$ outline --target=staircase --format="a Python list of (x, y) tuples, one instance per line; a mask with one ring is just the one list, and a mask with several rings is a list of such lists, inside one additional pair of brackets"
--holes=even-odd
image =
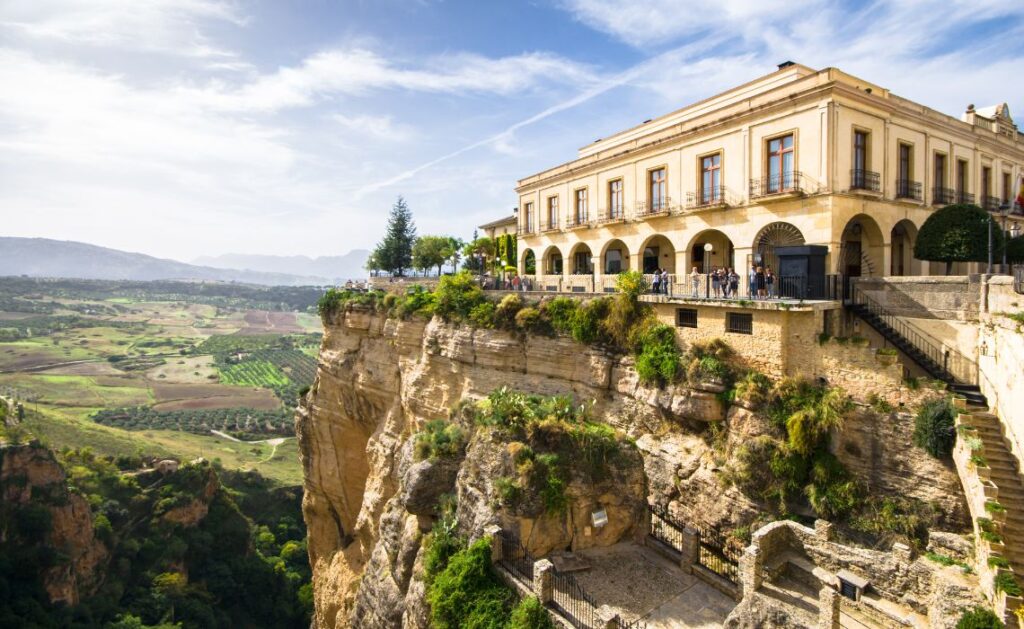
[(1016, 460), (1006, 444), (998, 417), (984, 409), (969, 409), (972, 424), (984, 445), (984, 457), (991, 470), (990, 480), (998, 489), (998, 500), (1006, 509), (1005, 520), (1000, 527), (1002, 536), (1006, 545), (1006, 557), (1016, 574), (1024, 574), (1024, 483)]
[(946, 382), (949, 390), (964, 396), (972, 406), (987, 407), (987, 401), (977, 384), (977, 367), (974, 362), (957, 351), (944, 347), (941, 342), (892, 314), (858, 287), (854, 285), (851, 302), (846, 305), (852, 312), (878, 332), (886, 341), (920, 366), (930, 377)]

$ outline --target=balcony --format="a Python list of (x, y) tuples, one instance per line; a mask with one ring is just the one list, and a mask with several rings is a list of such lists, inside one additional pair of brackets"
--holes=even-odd
[(520, 225), (518, 229), (518, 235), (531, 235), (536, 233), (536, 228), (531, 222), (530, 224)]
[(750, 199), (767, 199), (773, 197), (784, 198), (800, 195), (805, 192), (803, 178), (799, 171), (792, 171), (750, 180)]
[(922, 201), (922, 186), (920, 182), (913, 181), (905, 179), (899, 179), (896, 183), (896, 199), (907, 199), (917, 201)]
[(599, 217), (596, 224), (605, 225), (625, 221), (625, 209), (621, 206), (599, 210)]
[(689, 211), (697, 211), (705, 209), (721, 208), (728, 205), (726, 198), (726, 189), (723, 185), (695, 192), (687, 193), (686, 208)]
[(959, 204), (975, 204), (975, 195), (967, 192), (957, 191), (955, 195), (955, 202)]
[(1000, 207), (1002, 203), (999, 197), (988, 195), (983, 195), (981, 198), (981, 207), (986, 210), (991, 211), (999, 211)]
[(955, 202), (956, 194), (955, 190), (949, 188), (936, 186), (932, 189), (932, 205), (940, 205), (942, 206), (951, 204)]
[(565, 228), (568, 231), (587, 227), (591, 226), (588, 220), (588, 213), (584, 211), (576, 214), (567, 218)]
[(672, 201), (671, 197), (665, 197), (648, 203), (642, 201), (637, 204), (636, 208), (635, 219), (641, 219), (666, 215), (670, 212), (672, 205)]
[(851, 179), (850, 190), (862, 191), (878, 193), (881, 192), (880, 179), (879, 173), (871, 171), (858, 169), (853, 169), (851, 172)]
[(543, 233), (553, 232), (560, 231), (558, 224), (541, 224), (540, 228), (540, 232)]

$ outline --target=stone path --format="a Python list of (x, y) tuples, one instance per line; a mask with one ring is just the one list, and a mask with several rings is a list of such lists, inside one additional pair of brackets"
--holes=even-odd
[(649, 629), (713, 629), (721, 627), (724, 620), (736, 604), (734, 600), (682, 570), (652, 549), (633, 544), (625, 543), (606, 548), (592, 549), (578, 552), (591, 566), (590, 570), (573, 573), (577, 580), (598, 603), (609, 605), (627, 622), (643, 617)]

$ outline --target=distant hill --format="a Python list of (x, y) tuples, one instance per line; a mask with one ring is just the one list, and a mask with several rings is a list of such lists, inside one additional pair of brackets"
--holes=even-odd
[(297, 275), (324, 277), (337, 281), (364, 278), (366, 274), (364, 265), (370, 254), (369, 250), (357, 249), (343, 255), (318, 257), (235, 254), (227, 254), (216, 256), (205, 256), (194, 259), (193, 264), (226, 269), (247, 269), (255, 271), (285, 273)]
[(237, 282), (278, 286), (323, 285), (331, 282), (326, 276), (305, 276), (286, 273), (243, 269), (229, 269), (189, 264), (142, 254), (120, 251), (79, 242), (34, 238), (0, 237), (0, 275), (119, 280), (140, 280), (183, 279)]

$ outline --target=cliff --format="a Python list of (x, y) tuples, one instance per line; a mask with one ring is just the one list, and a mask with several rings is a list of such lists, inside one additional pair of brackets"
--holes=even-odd
[[(426, 627), (428, 614), (423, 598), (421, 540), (435, 519), (437, 499), (448, 492), (456, 495), (460, 529), (477, 536), (487, 523), (518, 531), (525, 545), (540, 556), (553, 549), (603, 545), (647, 534), (643, 500), (665, 507), (682, 521), (698, 522), (724, 530), (738, 530), (771, 520), (759, 498), (749, 496), (727, 477), (741, 447), (757, 436), (777, 432), (750, 399), (729, 405), (716, 382), (651, 388), (640, 383), (631, 358), (564, 338), (482, 329), (432, 320), (388, 318), (367, 307), (352, 306), (326, 318), (316, 382), (297, 413), (297, 428), (305, 477), (303, 510), (309, 532), (309, 554), (313, 572), (316, 627)], [(569, 395), (592, 404), (590, 415), (628, 436), (639, 458), (614, 470), (617, 479), (606, 485), (582, 483), (570, 490), (569, 514), (560, 520), (500, 504), (493, 481), (511, 472), (509, 444), (486, 430), (467, 428), (471, 435), (464, 453), (449, 461), (415, 461), (414, 436), (428, 421), (444, 418), (463, 425), (460, 401), (483, 398), (500, 387), (541, 395)], [(895, 412), (887, 423), (864, 404), (848, 417), (846, 436), (834, 450), (869, 491), (876, 486), (897, 496), (935, 503), (937, 525), (948, 530), (963, 530), (965, 513), (957, 478), (949, 466), (912, 452), (908, 414)], [(611, 521), (635, 519), (596, 535), (584, 529), (591, 510), (599, 505), (609, 510)]]

